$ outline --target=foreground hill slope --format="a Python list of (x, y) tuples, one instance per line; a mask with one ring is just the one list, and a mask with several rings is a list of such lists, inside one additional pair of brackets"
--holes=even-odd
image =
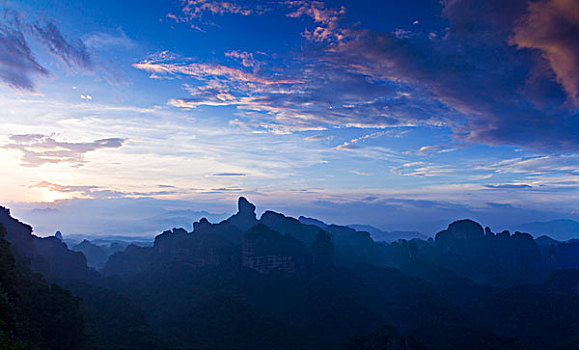
[(67, 291), (54, 284), (50, 285), (37, 274), (32, 273), (23, 259), (15, 257), (11, 249), (11, 245), (6, 239), (7, 234), (4, 226), (0, 223), (0, 349), (84, 349), (87, 345), (87, 337), (83, 318), (80, 312), (79, 300)]

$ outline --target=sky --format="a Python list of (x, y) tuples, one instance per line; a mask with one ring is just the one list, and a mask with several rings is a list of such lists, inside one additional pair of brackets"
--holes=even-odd
[(262, 211), (270, 209), (294, 216), (304, 215), (339, 224), (370, 224), (385, 230), (419, 230), (430, 235), (456, 219), (470, 217), (498, 231), (523, 222), (579, 218), (579, 2), (572, 0), (243, 1), (189, 0), (146, 1), (0, 0), (0, 204), (11, 208), (14, 215), (33, 225), (38, 235), (53, 234), (57, 228), (64, 233), (151, 235), (178, 224), (184, 226), (203, 215), (217, 220), (235, 212), (236, 198), (244, 195)]

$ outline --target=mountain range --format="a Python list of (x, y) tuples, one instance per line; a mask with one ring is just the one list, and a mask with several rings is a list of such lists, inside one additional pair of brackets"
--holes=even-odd
[[(72, 315), (66, 319), (79, 319), (80, 330), (46, 318), (39, 322), (29, 313), (25, 321), (34, 323), (39, 336), (28, 338), (14, 318), (4, 317), (0, 326), (0, 342), (37, 348), (112, 349), (546, 349), (574, 349), (579, 340), (579, 243), (558, 241), (521, 232), (494, 232), (469, 219), (454, 221), (432, 239), (413, 238), (411, 233), (390, 242), (380, 240), (379, 232), (365, 226), (350, 227), (328, 224), (304, 216), (297, 219), (267, 210), (258, 218), (253, 204), (241, 196), (238, 201), (238, 213), (215, 224), (203, 218), (193, 224), (193, 230), (175, 228), (161, 232), (150, 245), (113, 246), (115, 242), (82, 241), (69, 249), (64, 235), (42, 238), (33, 235), (31, 227), (11, 217), (8, 209), (0, 209), (0, 225), (6, 230), (5, 239), (16, 264), (4, 264), (6, 270), (24, 274), (38, 272), (41, 279), (66, 292), (58, 299), (43, 300), (38, 310), (54, 315), (50, 308)], [(0, 305), (14, 315), (22, 304), (16, 295), (28, 295), (24, 286), (9, 281), (13, 272), (0, 274), (0, 291), (9, 303)], [(51, 338), (52, 327), (59, 327), (59, 338), (73, 343), (61, 344)]]

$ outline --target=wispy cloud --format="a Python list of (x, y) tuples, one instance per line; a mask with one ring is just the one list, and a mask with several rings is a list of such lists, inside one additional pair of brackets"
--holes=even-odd
[(205, 32), (205, 27), (214, 26), (213, 22), (209, 21), (206, 17), (211, 16), (217, 16), (233, 15), (248, 16), (254, 14), (260, 14), (267, 11), (269, 7), (268, 4), (254, 3), (247, 3), (243, 4), (238, 1), (204, 0), (181, 0), (181, 13), (168, 13), (166, 17), (173, 20), (178, 23), (188, 23), (192, 29), (202, 32)]
[[(36, 91), (36, 79), (51, 75), (45, 64), (39, 62), (29, 43), (31, 40), (40, 43), (49, 53), (63, 62), (68, 69), (78, 72), (94, 72), (95, 65), (92, 56), (84, 42), (78, 38), (65, 37), (57, 25), (49, 20), (36, 21), (34, 15), (25, 16), (18, 12), (10, 9), (1, 9), (0, 14), (2, 21), (0, 25), (0, 80), (13, 88), (24, 91)], [(35, 51), (43, 52), (36, 46)]]
[(321, 135), (311, 135), (313, 136), (308, 136), (304, 138), (304, 140), (309, 141), (317, 141), (328, 140), (332, 137), (329, 136)]
[(179, 59), (179, 57), (167, 51), (164, 51), (138, 63), (134, 64), (134, 67), (151, 73), (153, 78), (172, 77), (178, 75), (187, 76), (201, 80), (209, 80), (215, 77), (220, 77), (227, 79), (233, 83), (258, 84), (267, 85), (290, 84), (300, 83), (300, 80), (292, 80), (276, 79), (276, 77), (266, 77), (243, 71), (244, 70), (217, 64), (189, 63), (190, 59)]
[(93, 63), (85, 45), (81, 39), (69, 40), (65, 39), (63, 35), (55, 24), (51, 22), (48, 22), (43, 25), (38, 24), (34, 26), (34, 30), (41, 40), (41, 41), (49, 50), (53, 55), (59, 58), (70, 67), (86, 71), (93, 71)]
[(262, 70), (249, 72), (240, 67), (231, 67), (220, 64), (193, 63), (191, 58), (182, 58), (168, 52), (162, 52), (136, 64), (136, 68), (149, 72), (154, 79), (171, 79), (178, 78), (191, 80), (183, 85), (191, 97), (173, 98), (168, 103), (172, 106), (185, 108), (232, 106), (239, 111), (238, 116), (244, 118), (236, 122), (255, 129), (274, 132), (287, 132), (309, 130), (322, 130), (333, 127), (378, 128), (404, 127), (412, 125), (426, 124), (441, 125), (434, 111), (439, 110), (438, 106), (420, 98), (416, 100), (421, 106), (407, 109), (404, 105), (406, 99), (416, 99), (408, 94), (399, 94), (393, 85), (370, 81), (365, 76), (334, 69), (323, 62), (314, 60), (305, 65), (300, 64), (283, 69)]
[(244, 173), (214, 173), (216, 174), (212, 174), (212, 176), (217, 177), (242, 177), (248, 175)]
[(238, 4), (234, 2), (210, 0), (184, 0), (183, 13), (191, 18), (199, 18), (205, 13), (213, 15), (238, 14), (248, 16), (256, 11), (252, 8)]
[(19, 151), (22, 155), (21, 159), (24, 166), (36, 167), (48, 163), (71, 163), (76, 166), (82, 166), (85, 162), (84, 155), (89, 152), (95, 151), (99, 149), (116, 148), (120, 148), (126, 141), (125, 139), (115, 138), (103, 139), (90, 142), (79, 142), (77, 143), (56, 141), (52, 136), (37, 134), (27, 134), (23, 135), (13, 135), (9, 137), (11, 142), (2, 147), (6, 149)]
[(365, 176), (370, 176), (374, 174), (371, 172), (362, 171), (358, 170), (352, 170), (349, 172), (356, 175)]
[(37, 61), (22, 31), (4, 26), (0, 26), (0, 79), (9, 86), (13, 88), (25, 90), (34, 90), (35, 84), (34, 80), (38, 77), (49, 76), (47, 69), (40, 65)]
[(179, 193), (180, 191), (176, 189), (166, 190), (131, 191), (125, 191), (99, 186), (89, 185), (91, 186), (81, 185), (64, 185), (46, 181), (42, 181), (28, 187), (33, 188), (43, 188), (55, 192), (73, 195), (73, 198), (103, 199), (122, 198), (156, 197), (157, 197)]
[(79, 192), (84, 194), (89, 193), (98, 188), (98, 186), (84, 186), (66, 185), (62, 185), (45, 181), (43, 181), (36, 184), (28, 187), (37, 188), (46, 188), (52, 191), (55, 191), (63, 193), (70, 193)]
[(449, 145), (443, 144), (437, 144), (439, 145), (434, 145), (422, 146), (416, 153), (419, 155), (426, 155), (432, 153), (443, 153), (450, 152), (455, 150), (457, 149)]
[(484, 187), (492, 189), (531, 189), (534, 187), (533, 186), (526, 184), (486, 184), (488, 185), (484, 185)]
[(225, 56), (236, 60), (240, 61), (243, 66), (246, 67), (250, 67), (254, 69), (254, 71), (259, 70), (260, 62), (254, 58), (254, 53), (245, 51), (232, 50), (230, 51), (225, 52)]
[(82, 37), (82, 40), (86, 47), (93, 50), (107, 48), (123, 48), (128, 49), (136, 46), (136, 44), (133, 40), (129, 38), (123, 30), (117, 28), (117, 31), (112, 33), (106, 32), (93, 32), (89, 34)]
[(408, 176), (427, 177), (446, 176), (453, 175), (457, 173), (457, 169), (452, 166), (448, 165), (438, 165), (428, 164), (420, 162), (416, 162), (414, 163), (409, 163), (399, 166), (391, 167), (390, 170), (393, 174)]
[(406, 130), (389, 129), (391, 130), (383, 130), (363, 135), (359, 137), (350, 140), (341, 144), (336, 147), (337, 150), (351, 150), (356, 149), (362, 147), (362, 144), (369, 140), (385, 136), (400, 137), (408, 131)]
[[(174, 198), (191, 198), (203, 191), (219, 188), (247, 188), (265, 191), (293, 186), (296, 172), (313, 165), (319, 165), (328, 146), (304, 141), (302, 135), (258, 133), (228, 125), (227, 120), (207, 119), (204, 111), (185, 111), (166, 107), (154, 108), (141, 108), (129, 106), (105, 105), (98, 102), (73, 104), (38, 96), (24, 96), (18, 100), (0, 95), (0, 108), (8, 111), (10, 116), (27, 116), (21, 119), (9, 117), (0, 126), (0, 153), (4, 160), (5, 167), (0, 167), (0, 177), (8, 180), (0, 184), (0, 192), (6, 198), (25, 198), (29, 200), (43, 200), (46, 193), (20, 187), (42, 181), (78, 185), (96, 185), (108, 190), (127, 192), (154, 192), (159, 183), (173, 185), (180, 192), (174, 194)], [(246, 174), (246, 176), (211, 176), (224, 173)], [(38, 173), (38, 165), (42, 165), (42, 172)], [(49, 200), (63, 196), (48, 196)], [(109, 140), (109, 135), (116, 135), (115, 139)], [(135, 178), (140, 186), (135, 189)], [(82, 134), (82, 140), (75, 137)]]
[(338, 9), (326, 6), (326, 3), (322, 1), (308, 1), (299, 0), (295, 1), (287, 1), (283, 3), (295, 10), (287, 14), (288, 17), (297, 18), (304, 16), (310, 17), (316, 25), (314, 29), (306, 29), (302, 35), (311, 41), (318, 43), (325, 43), (339, 41), (343, 39), (345, 35), (343, 27), (339, 23), (345, 14), (347, 9), (343, 6)]
[(489, 164), (476, 166), (479, 168), (491, 170), (500, 173), (504, 173), (537, 174), (541, 174), (545, 175), (550, 174), (563, 174), (571, 171), (575, 171), (579, 165), (579, 156), (572, 154), (564, 154), (560, 155), (540, 155), (507, 159), (501, 160), (497, 162), (493, 162)]

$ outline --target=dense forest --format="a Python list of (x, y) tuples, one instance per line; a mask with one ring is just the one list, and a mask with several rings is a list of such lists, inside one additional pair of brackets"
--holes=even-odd
[[(32, 228), (11, 217), (7, 209), (0, 210), (0, 310), (0, 340), (3, 348), (14, 349), (577, 349), (579, 344), (579, 243), (534, 238), (526, 233), (494, 232), (470, 220), (456, 221), (431, 239), (399, 240), (393, 243), (375, 242), (367, 232), (302, 217), (296, 219), (268, 210), (258, 220), (255, 206), (242, 197), (238, 204), (238, 213), (217, 224), (203, 219), (195, 223), (192, 233), (178, 227), (158, 234), (152, 246), (130, 245), (121, 248), (99, 246), (87, 241), (73, 251), (58, 237), (40, 238), (32, 235)], [(98, 270), (87, 266), (95, 253)]]

